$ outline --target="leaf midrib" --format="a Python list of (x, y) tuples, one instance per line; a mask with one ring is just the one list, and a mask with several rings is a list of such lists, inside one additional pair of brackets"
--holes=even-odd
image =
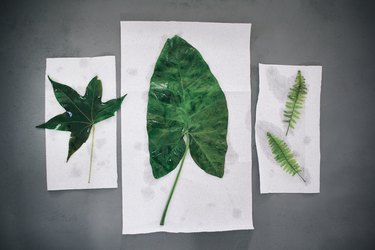
[(292, 110), (291, 115), (288, 122), (288, 129), (290, 126), (291, 122), (294, 115), (295, 107), (298, 100), (299, 99), (302, 85), (302, 82), (300, 81), (300, 77), (298, 77), (298, 91), (296, 96), (296, 100), (293, 102), (293, 106)]
[(94, 99), (95, 101), (94, 97), (97, 86), (97, 84), (94, 85), (94, 90), (92, 95), (91, 110), (91, 116), (92, 122), (91, 120), (92, 124), (94, 122), (93, 113)]

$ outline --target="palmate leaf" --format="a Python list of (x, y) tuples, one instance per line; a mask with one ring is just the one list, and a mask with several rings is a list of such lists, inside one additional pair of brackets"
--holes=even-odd
[(196, 164), (204, 171), (209, 174), (220, 178), (223, 177), (225, 157), (227, 149), (227, 139), (228, 113), (226, 100), (217, 80), (210, 70), (202, 55), (192, 46), (179, 36), (175, 36), (167, 40), (156, 63), (153, 75), (151, 79), (148, 101), (147, 120), (147, 128), (149, 143), (150, 161), (154, 177), (159, 178), (166, 175), (176, 168), (179, 162), (181, 162), (180, 168), (163, 214), (161, 224), (163, 225), (166, 212), (180, 173), (183, 161), (188, 150)]
[(295, 157), (290, 149), (286, 143), (281, 139), (274, 135), (269, 132), (267, 132), (267, 136), (268, 142), (270, 146), (275, 159), (280, 165), (284, 171), (285, 171), (293, 176), (297, 174), (304, 182), (306, 182), (305, 180), (300, 174), (302, 170)]
[[(60, 105), (67, 111), (54, 117), (45, 123), (36, 127), (39, 128), (50, 129), (71, 132), (70, 136), (67, 160), (86, 142), (90, 134), (91, 130), (93, 130), (93, 140), (94, 136), (95, 124), (108, 118), (114, 116), (115, 112), (119, 109), (126, 95), (117, 99), (113, 99), (103, 103), (102, 100), (102, 82), (96, 76), (91, 80), (87, 86), (85, 94), (81, 96), (72, 88), (66, 85), (57, 82), (48, 77), (52, 85), (55, 96)], [(90, 174), (91, 172), (92, 154), (91, 152), (90, 163)]]
[(288, 95), (288, 99), (285, 106), (284, 115), (285, 120), (284, 120), (288, 125), (286, 133), (287, 136), (290, 128), (294, 129), (297, 121), (300, 117), (301, 114), (300, 111), (303, 107), (304, 102), (307, 94), (307, 88), (305, 84), (305, 80), (300, 70), (298, 70), (294, 85), (290, 88)]

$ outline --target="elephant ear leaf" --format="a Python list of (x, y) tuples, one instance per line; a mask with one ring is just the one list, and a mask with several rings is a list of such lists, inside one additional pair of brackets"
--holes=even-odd
[(300, 70), (297, 73), (296, 80), (295, 78), (295, 83), (290, 89), (288, 95), (288, 99), (285, 106), (284, 115), (285, 120), (283, 121), (287, 123), (287, 129), (286, 134), (287, 136), (290, 128), (294, 129), (298, 119), (299, 119), (301, 114), (300, 111), (303, 108), (304, 102), (306, 98), (307, 92), (307, 88), (305, 84), (305, 79), (302, 74)]
[(178, 172), (163, 212), (160, 225), (164, 225), (164, 223), (169, 205), (179, 178), (185, 157), (189, 150), (194, 161), (202, 170), (211, 175), (221, 178), (224, 173), (224, 165), (227, 148), (227, 140), (228, 112), (225, 96), (212, 72), (200, 53), (192, 46), (179, 36), (175, 36), (167, 40), (156, 63), (153, 75), (151, 79), (148, 99), (147, 120), (147, 128), (149, 143), (150, 161), (154, 177), (159, 178), (171, 172), (181, 162)]
[(224, 173), (224, 164), (227, 147), (226, 137), (227, 133), (228, 113), (226, 100), (217, 80), (206, 63), (199, 51), (179, 36), (175, 36), (167, 40), (156, 63), (149, 90), (147, 117), (147, 127), (149, 142), (150, 161), (154, 177), (159, 178), (169, 173), (176, 167), (183, 157), (185, 152), (189, 147), (192, 158), (199, 167), (207, 173), (214, 176), (222, 177)]

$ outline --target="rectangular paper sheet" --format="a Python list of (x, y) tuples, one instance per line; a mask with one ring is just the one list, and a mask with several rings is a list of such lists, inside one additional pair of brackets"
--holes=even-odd
[[(117, 166), (116, 143), (116, 118), (112, 117), (95, 125), (95, 138), (91, 180), (88, 184), (92, 132), (88, 139), (71, 157), (67, 163), (68, 145), (70, 136), (70, 132), (52, 130), (46, 129), (46, 154), (47, 186), (48, 190), (84, 189), (107, 188), (117, 188)], [(104, 102), (110, 99), (116, 98), (116, 79), (115, 56), (103, 56), (105, 57), (83, 58), (48, 58), (46, 64), (45, 87), (45, 117), (46, 121), (59, 114), (65, 112), (63, 108), (58, 102), (55, 97), (51, 83), (47, 76), (58, 82), (69, 86), (76, 90), (80, 95), (84, 95), (86, 87), (91, 79), (96, 76), (102, 81), (103, 87), (103, 94), (102, 101)]]
[[(250, 83), (250, 24), (197, 23), (185, 22), (121, 22), (121, 88), (123, 94), (128, 93), (125, 107), (122, 111), (122, 169), (123, 191), (123, 234), (147, 233), (160, 231), (175, 232), (193, 232), (253, 229), (252, 216), (251, 167), (251, 119), (250, 106), (251, 102)], [(196, 165), (188, 153), (169, 208), (164, 227), (159, 225), (162, 213), (178, 169), (159, 179), (153, 177), (149, 158), (146, 122), (148, 91), (155, 64), (166, 40), (178, 34), (200, 52), (218, 81), (226, 96), (229, 114), (228, 131), (228, 150), (226, 156), (224, 178), (218, 178), (207, 174)]]
[[(271, 65), (259, 64), (259, 93), (256, 114), (255, 136), (259, 163), (260, 183), (260, 189), (261, 193), (320, 193), (320, 101), (322, 70), (322, 66), (305, 66)], [(294, 84), (298, 70), (300, 70), (304, 78), (307, 89), (307, 94), (301, 113), (300, 119), (298, 119), (294, 129), (290, 129), (286, 137), (287, 124), (284, 120), (283, 114), (289, 90)], [(266, 132), (270, 132), (285, 141), (295, 155), (297, 161), (302, 168), (301, 176), (306, 180), (306, 184), (298, 175), (293, 176), (284, 171), (275, 160), (267, 140)]]

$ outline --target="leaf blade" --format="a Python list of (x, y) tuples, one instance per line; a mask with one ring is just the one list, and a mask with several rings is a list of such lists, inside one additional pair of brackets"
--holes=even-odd
[(84, 117), (88, 121), (90, 121), (89, 114), (85, 112), (79, 107), (82, 103), (81, 96), (72, 88), (66, 85), (60, 83), (53, 80), (48, 76), (53, 88), (55, 96), (60, 105), (68, 112), (75, 115)]
[(57, 130), (64, 131), (70, 131), (71, 127), (71, 125), (76, 123), (83, 124), (91, 124), (85, 121), (76, 120), (76, 121), (71, 119), (71, 117), (68, 112), (66, 112), (55, 116), (45, 123), (44, 123), (40, 125), (36, 126), (36, 128), (40, 128)]
[(97, 123), (101, 121), (105, 120), (115, 115), (115, 114), (120, 108), (123, 101), (127, 95), (122, 96), (122, 97), (110, 100), (104, 103), (99, 104), (95, 110), (95, 114), (93, 117), (94, 122)]
[[(159, 147), (178, 141), (186, 145), (181, 139), (185, 136), (189, 136), (189, 146), (191, 155), (196, 164), (205, 172), (214, 176), (222, 177), (224, 173), (224, 165), (227, 148), (226, 137), (227, 133), (228, 113), (225, 96), (212, 72), (200, 53), (182, 38), (176, 36), (167, 40), (156, 63), (153, 75), (151, 79), (148, 103), (147, 120), (147, 128), (149, 140), (150, 161), (153, 172), (155, 178), (159, 178), (167, 174), (175, 168), (183, 155), (183, 146), (177, 154), (170, 154), (169, 149), (165, 150), (167, 157), (161, 161), (157, 160), (153, 153), (161, 151)], [(163, 175), (155, 174), (155, 168), (163, 168)]]

